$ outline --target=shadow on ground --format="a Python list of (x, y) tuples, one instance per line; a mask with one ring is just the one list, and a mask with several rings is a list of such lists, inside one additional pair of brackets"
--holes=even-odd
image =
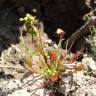
[(91, 2), (87, 2), (88, 0), (54, 0), (19, 0), (1, 0), (0, 3), (0, 53), (5, 49), (9, 47), (11, 44), (15, 44), (19, 42), (19, 35), (20, 37), (19, 28), (20, 24), (19, 19), (20, 17), (24, 16), (24, 14), (28, 12), (29, 13), (33, 13), (31, 14), (36, 15), (39, 20), (43, 21), (44, 25), (45, 32), (49, 35), (47, 36), (53, 40), (53, 41), (58, 42), (58, 37), (56, 33), (56, 29), (59, 28), (63, 29), (66, 32), (65, 39), (69, 37), (74, 32), (79, 28), (86, 22), (82, 19), (84, 15), (90, 11), (92, 7), (92, 2), (94, 2), (94, 0), (89, 0)]
[(19, 35), (20, 37), (19, 28), (19, 24), (20, 26), (19, 21), (19, 17), (14, 10), (15, 9), (15, 5), (7, 5), (5, 6), (3, 7), (5, 8), (1, 8), (0, 13), (0, 53), (5, 49), (7, 49), (11, 44), (15, 44), (19, 42)]

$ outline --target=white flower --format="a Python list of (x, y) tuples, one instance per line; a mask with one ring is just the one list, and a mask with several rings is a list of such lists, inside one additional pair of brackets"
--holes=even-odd
[(23, 21), (25, 19), (21, 18), (20, 17), (20, 21)]
[(31, 15), (30, 14), (26, 14), (26, 17), (30, 17)]

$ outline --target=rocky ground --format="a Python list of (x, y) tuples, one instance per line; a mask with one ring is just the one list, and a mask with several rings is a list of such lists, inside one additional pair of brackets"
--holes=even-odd
[[(47, 90), (47, 94), (45, 91), (46, 91), (46, 89), (44, 89), (43, 83), (44, 79), (38, 75), (34, 74), (34, 75), (29, 71), (22, 66), (22, 63), (20, 58), (22, 58), (22, 53), (19, 48), (18, 45), (12, 45), (12, 46), (3, 52), (2, 52), (0, 60), (0, 96), (33, 96), (51, 96), (50, 93), (51, 90), (48, 91), (48, 88)], [(66, 71), (63, 75), (62, 73), (62, 77), (60, 81), (58, 91), (63, 94), (61, 95), (55, 95), (58, 96), (70, 96), (68, 95), (75, 96), (96, 96), (96, 62), (91, 58), (85, 56), (83, 60), (82, 58), (82, 63), (84, 66), (84, 70), (83, 70), (79, 72), (74, 72)], [(79, 63), (81, 63), (80, 61)]]
[[(49, 37), (54, 41), (58, 39), (55, 32), (58, 27), (63, 29), (66, 33), (66, 38), (67, 38), (75, 31), (83, 25), (85, 21), (82, 19), (84, 15), (88, 13), (91, 9), (91, 11), (95, 9), (95, 0), (85, 0), (81, 2), (81, 0), (53, 0), (53, 3), (52, 0), (24, 0), (8, 0), (0, 0), (0, 96), (54, 96), (50, 90), (44, 89), (43, 82), (45, 80), (36, 74), (33, 75), (31, 72), (24, 68), (22, 59), (23, 57), (22, 50), (20, 47), (20, 37), (19, 28), (23, 25), (19, 22), (19, 18), (23, 16), (28, 12), (34, 14), (32, 15), (36, 15), (38, 19), (43, 21), (44, 24), (40, 30), (43, 31), (43, 27), (44, 27), (46, 32), (47, 32)], [(85, 54), (84, 57), (79, 63), (82, 63), (84, 66), (84, 70), (80, 72), (69, 72), (69, 71), (63, 74), (59, 84), (58, 92), (62, 94), (56, 95), (55, 96), (96, 96), (96, 61), (93, 60), (96, 60), (96, 36), (92, 37), (90, 37), (86, 39), (89, 45), (87, 46), (89, 47), (87, 57)], [(27, 34), (24, 39), (30, 43), (28, 40), (30, 38)], [(46, 34), (42, 36), (45, 37)], [(75, 4), (76, 6), (73, 5)]]

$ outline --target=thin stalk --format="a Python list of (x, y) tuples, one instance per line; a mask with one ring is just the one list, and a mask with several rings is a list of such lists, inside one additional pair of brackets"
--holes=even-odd
[(38, 54), (40, 58), (40, 59), (44, 65), (48, 68), (49, 68), (47, 64), (46, 65), (45, 60), (42, 55), (42, 58), (40, 53)]
[(56, 62), (56, 69), (58, 67), (58, 63), (60, 59), (61, 55), (61, 52), (59, 50), (60, 50), (63, 39), (60, 39), (58, 46), (58, 49), (57, 48), (58, 54), (57, 53), (58, 56)]

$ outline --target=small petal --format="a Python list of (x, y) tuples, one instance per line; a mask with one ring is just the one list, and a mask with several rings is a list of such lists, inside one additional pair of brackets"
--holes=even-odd
[(26, 21), (28, 18), (29, 17), (25, 17), (24, 20)]
[(30, 17), (31, 15), (30, 14), (26, 14), (26, 17)]
[(20, 17), (20, 21), (23, 21), (25, 19), (21, 18)]

